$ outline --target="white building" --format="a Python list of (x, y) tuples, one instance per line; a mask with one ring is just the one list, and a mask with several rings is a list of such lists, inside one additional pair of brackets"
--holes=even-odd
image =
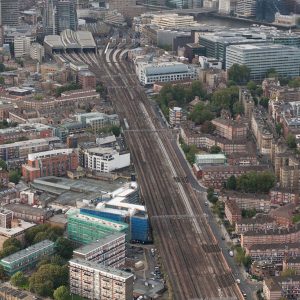
[(300, 16), (299, 14), (283, 15), (278, 12), (276, 13), (275, 14), (275, 18), (274, 23), (277, 24), (288, 26), (296, 26), (297, 24), (297, 20), (298, 20)]
[(186, 16), (180, 16), (177, 14), (172, 13), (168, 14), (163, 14), (153, 15), (153, 20), (152, 18), (151, 24), (152, 24), (156, 25), (161, 28), (175, 28), (173, 29), (182, 28), (188, 28), (197, 24), (194, 20), (194, 17), (185, 15)]
[(256, 13), (256, 0), (237, 0), (236, 10), (236, 14), (239, 16), (244, 17), (255, 17)]
[(152, 63), (148, 63), (144, 62), (137, 62), (136, 66), (136, 70), (139, 80), (142, 85), (146, 85), (153, 84), (156, 82), (166, 82), (182, 80), (187, 79), (197, 79), (197, 69), (193, 66), (188, 65), (180, 62), (168, 62)]
[(172, 107), (174, 108), (169, 108), (169, 122), (171, 126), (179, 126), (184, 119), (185, 115), (182, 108), (178, 107)]
[(97, 148), (84, 149), (84, 163), (86, 168), (93, 171), (108, 173), (118, 169), (124, 168), (130, 166), (130, 153), (120, 153), (116, 150), (112, 148), (107, 148), (95, 147)]
[(70, 292), (81, 296), (88, 299), (104, 299), (133, 300), (133, 284), (134, 278), (133, 274), (115, 269), (115, 268), (108, 267), (81, 259), (71, 259), (69, 263)]
[(299, 76), (300, 60), (300, 49), (295, 47), (288, 46), (277, 44), (243, 44), (239, 45), (232, 45), (227, 47), (226, 52), (226, 71), (234, 64), (245, 65), (250, 69), (250, 77), (254, 80), (261, 80), (265, 78), (266, 71), (274, 67), (278, 74), (284, 77), (295, 77)]
[(28, 36), (17, 36), (15, 37), (14, 38), (14, 53), (16, 58), (19, 58), (30, 54), (30, 47), (31, 43), (34, 39), (32, 37)]
[(45, 54), (44, 51), (44, 47), (38, 43), (32, 43), (30, 47), (30, 55), (31, 59), (36, 60), (40, 62), (42, 62), (43, 59)]
[(236, 11), (236, 0), (219, 0), (219, 5), (218, 9), (219, 13), (224, 14), (229, 14)]
[(78, 258), (97, 263), (104, 265), (102, 266), (119, 267), (125, 265), (125, 253), (126, 233), (115, 233), (108, 236), (90, 244), (81, 247), (73, 251), (74, 258)]

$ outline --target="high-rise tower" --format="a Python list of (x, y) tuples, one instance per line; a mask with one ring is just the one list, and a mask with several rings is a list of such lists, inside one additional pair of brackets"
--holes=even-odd
[(19, 1), (17, 0), (0, 0), (0, 25), (6, 25), (13, 26), (17, 26), (19, 21)]

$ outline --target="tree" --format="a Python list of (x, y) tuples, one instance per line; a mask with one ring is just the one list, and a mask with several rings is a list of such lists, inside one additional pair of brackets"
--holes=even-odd
[(287, 139), (287, 144), (290, 149), (296, 149), (297, 147), (296, 137), (292, 134), (290, 134), (292, 133), (288, 134)]
[(278, 74), (275, 68), (271, 68), (267, 70), (266, 75), (267, 78), (277, 78), (278, 76)]
[(242, 217), (245, 218), (253, 218), (256, 214), (256, 209), (243, 209), (242, 212)]
[(5, 80), (4, 77), (1, 76), (0, 79), (0, 85), (4, 85), (5, 84)]
[(4, 268), (1, 264), (0, 267), (0, 280), (5, 280), (6, 278), (6, 276)]
[(17, 184), (19, 183), (21, 176), (19, 172), (14, 170), (13, 170), (9, 172), (9, 181), (14, 183)]
[(236, 102), (233, 104), (232, 111), (232, 112), (235, 116), (238, 115), (242, 114), (244, 112), (244, 108), (241, 102)]
[(233, 175), (229, 177), (226, 183), (226, 188), (230, 190), (236, 190), (237, 184), (236, 177)]
[(250, 80), (247, 84), (247, 89), (249, 89), (251, 91), (255, 91), (257, 87), (256, 83), (255, 82), (251, 80), (251, 82)]
[(17, 239), (13, 237), (11, 238), (10, 238), (5, 241), (4, 240), (3, 247), (4, 248), (6, 248), (12, 246), (16, 247), (20, 249), (22, 248), (22, 246), (21, 242)]
[(1, 159), (0, 160), (0, 169), (5, 170), (7, 170), (7, 166), (5, 161)]
[(286, 277), (296, 275), (296, 270), (288, 268), (287, 269), (282, 272), (281, 271), (281, 276)]
[(15, 246), (11, 245), (12, 246), (9, 246), (5, 248), (4, 247), (0, 253), (0, 257), (6, 257), (20, 250), (21, 249)]
[(245, 65), (233, 64), (228, 70), (228, 76), (229, 80), (231, 80), (237, 83), (238, 84), (244, 84), (249, 81), (250, 77), (250, 69)]
[(210, 153), (213, 154), (217, 154), (221, 152), (221, 148), (219, 146), (215, 145), (213, 145), (210, 149)]
[(254, 172), (249, 172), (238, 177), (237, 180), (237, 190), (248, 193), (253, 193), (258, 192), (267, 193), (274, 186), (275, 182), (275, 177), (273, 173), (267, 171), (258, 173), (253, 171)]
[(28, 278), (20, 271), (18, 272), (17, 272), (12, 276), (10, 280), (11, 284), (17, 287), (23, 287), (27, 285), (28, 283)]
[(213, 122), (210, 121), (204, 121), (204, 122), (201, 127), (201, 131), (202, 133), (211, 134), (215, 131), (215, 125), (211, 123)]
[(265, 108), (266, 109), (268, 109), (269, 101), (270, 100), (266, 97), (262, 97), (259, 101), (259, 104)]
[(69, 291), (67, 287), (65, 286), (61, 286), (59, 287), (55, 290), (53, 295), (55, 300), (67, 300), (69, 296)]
[(189, 118), (198, 125), (203, 124), (204, 124), (205, 121), (209, 121), (213, 119), (214, 117), (214, 116), (203, 103), (200, 103), (196, 105), (191, 113), (190, 112)]
[(0, 72), (4, 72), (5, 70), (5, 65), (2, 63), (0, 63)]
[(289, 87), (296, 88), (300, 87), (300, 77), (296, 78), (295, 78), (289, 81), (289, 84), (288, 82)]
[(275, 128), (276, 132), (280, 137), (282, 134), (282, 129), (283, 127), (281, 123), (276, 123)]
[(121, 131), (120, 127), (118, 126), (112, 126), (111, 128), (111, 132), (117, 137), (120, 135)]
[(56, 244), (56, 250), (57, 254), (66, 259), (70, 259), (72, 257), (73, 253), (73, 245), (71, 241), (65, 238), (61, 237), (57, 239)]

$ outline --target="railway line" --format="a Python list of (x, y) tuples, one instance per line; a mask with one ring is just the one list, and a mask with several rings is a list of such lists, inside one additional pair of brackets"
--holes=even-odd
[(127, 119), (129, 129), (124, 132), (138, 176), (142, 195), (145, 201), (162, 259), (171, 287), (172, 299), (180, 300), (197, 299), (243, 299), (243, 297), (209, 225), (210, 220), (206, 217), (200, 205), (204, 200), (196, 194), (187, 179), (187, 175), (182, 166), (172, 143), (173, 133), (162, 126), (149, 102), (134, 73), (133, 67), (125, 61), (126, 50), (115, 47), (106, 51), (102, 50), (98, 53), (72, 53), (63, 55), (65, 60), (85, 62), (97, 76), (99, 80), (105, 84), (116, 111), (121, 119)]

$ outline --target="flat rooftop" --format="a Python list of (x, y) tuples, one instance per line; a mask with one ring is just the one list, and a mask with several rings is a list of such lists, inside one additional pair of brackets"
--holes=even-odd
[(6, 263), (12, 263), (12, 262), (20, 260), (42, 249), (50, 246), (54, 246), (54, 242), (53, 242), (49, 240), (44, 240), (27, 248), (17, 252), (2, 259), (1, 262)]
[(100, 247), (105, 245), (123, 236), (125, 239), (126, 234), (124, 233), (112, 233), (114, 234), (110, 234), (107, 236), (98, 240), (98, 241), (85, 245), (73, 251), (74, 255), (75, 254), (85, 255), (95, 250)]
[(115, 268), (109, 267), (104, 266), (100, 264), (96, 264), (95, 262), (91, 262), (81, 259), (73, 259), (69, 261), (70, 265), (74, 265), (81, 266), (86, 268), (90, 268), (90, 269), (99, 271), (104, 273), (108, 273), (116, 277), (118, 277), (124, 279), (128, 279), (134, 276), (133, 275), (133, 274), (128, 272), (122, 271)]
[(36, 226), (36, 224), (34, 223), (26, 222), (22, 220), (19, 221), (19, 226), (15, 227), (9, 228), (0, 227), (0, 235), (2, 235), (8, 237), (12, 237), (17, 235), (32, 227)]

